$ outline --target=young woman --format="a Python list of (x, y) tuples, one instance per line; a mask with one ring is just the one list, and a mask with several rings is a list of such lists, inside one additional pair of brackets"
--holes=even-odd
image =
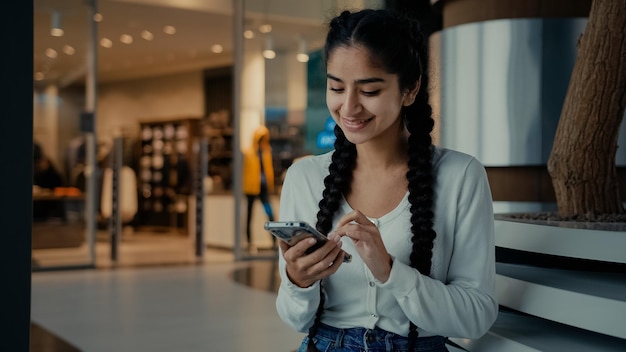
[[(495, 268), (493, 214), (490, 191), (484, 168), (475, 158), (462, 153), (433, 146), (430, 135), (433, 125), (426, 87), (428, 80), (424, 66), (426, 42), (416, 22), (383, 10), (363, 10), (353, 13), (346, 11), (331, 21), (325, 47), (327, 78), (327, 106), (337, 125), (335, 148), (333, 152), (300, 160), (289, 168), (281, 194), (280, 220), (309, 221), (332, 240), (309, 255), (304, 252), (314, 244), (306, 239), (291, 247), (280, 241), (279, 269), (282, 280), (276, 303), (279, 316), (296, 330), (308, 333), (298, 351), (446, 351), (446, 337), (478, 338), (494, 323), (498, 309), (494, 291)], [(345, 252), (352, 254), (352, 263), (341, 263)]]

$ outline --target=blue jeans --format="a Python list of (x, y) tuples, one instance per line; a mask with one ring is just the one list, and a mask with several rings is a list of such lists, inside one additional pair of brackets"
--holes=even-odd
[[(351, 352), (355, 351), (364, 352), (409, 352), (408, 345), (408, 338), (383, 330), (377, 327), (373, 329), (359, 328), (341, 329), (329, 326), (324, 324), (320, 324), (316, 335), (313, 339), (315, 345), (320, 352)], [(445, 345), (446, 338), (442, 336), (433, 336), (431, 337), (419, 337), (414, 351), (425, 352), (447, 352), (448, 350)], [(297, 352), (306, 352), (308, 341), (308, 336), (306, 336)]]

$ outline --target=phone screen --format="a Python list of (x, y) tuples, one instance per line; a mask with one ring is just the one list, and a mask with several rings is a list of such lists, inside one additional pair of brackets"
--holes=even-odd
[[(287, 243), (291, 246), (306, 238), (313, 237), (317, 240), (317, 243), (309, 248), (305, 253), (309, 254), (321, 247), (328, 240), (326, 236), (310, 225), (306, 222), (296, 221), (281, 222), (273, 221), (269, 221), (265, 223), (264, 228), (277, 238)], [(351, 254), (345, 253), (344, 258), (344, 262), (351, 262)]]
[(315, 237), (320, 244), (315, 246), (317, 248), (322, 245), (327, 240), (326, 236), (322, 234), (314, 228), (304, 222), (275, 222), (269, 221), (265, 223), (264, 228), (272, 233), (276, 237), (284, 241), (292, 246), (301, 240), (310, 237)]

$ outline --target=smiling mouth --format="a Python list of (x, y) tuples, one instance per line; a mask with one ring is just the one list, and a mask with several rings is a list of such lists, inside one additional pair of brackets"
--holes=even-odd
[(349, 119), (343, 118), (343, 122), (346, 127), (354, 128), (358, 128), (363, 126), (365, 125), (372, 120), (373, 120), (373, 116), (372, 118), (366, 119)]

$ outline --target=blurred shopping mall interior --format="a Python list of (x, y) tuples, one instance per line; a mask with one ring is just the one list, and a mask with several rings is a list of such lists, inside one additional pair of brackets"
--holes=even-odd
[[(20, 13), (32, 11), (32, 30), (31, 52), (10, 62), (17, 68), (24, 61), (33, 87), (14, 91), (33, 95), (11, 113), (32, 112), (32, 121), (13, 122), (15, 129), (1, 128), (17, 166), (32, 154), (32, 181), (20, 188), (18, 183), (31, 176), (28, 166), (9, 174), (11, 198), (24, 199), (27, 185), (29, 217), (6, 215), (29, 239), (10, 239), (12, 278), (26, 273), (31, 281), (17, 286), (9, 316), (29, 316), (30, 330), (15, 333), (16, 343), (29, 339), (30, 352), (164, 351), (296, 351), (303, 336), (284, 325), (275, 313), (274, 302), (278, 285), (276, 245), (262, 224), (269, 219), (268, 206), (277, 216), (284, 173), (296, 159), (333, 150), (333, 124), (325, 104), (324, 37), (328, 19), (344, 9), (392, 8), (420, 19), (429, 41), (430, 98), (436, 125), (432, 136), (435, 144), (474, 154), (487, 168), (497, 214), (555, 211), (556, 203), (545, 166), (576, 56), (576, 44), (587, 23), (592, 0), (501, 1), (489, 0), (39, 0), (19, 8)], [(626, 243), (615, 234), (626, 232), (624, 224), (608, 226), (609, 239), (583, 245), (599, 247), (593, 256), (582, 258), (568, 240), (532, 237), (497, 218), (500, 315), (492, 330), (480, 340), (452, 339), (467, 351), (623, 351), (626, 344), (626, 285), (623, 253), (608, 259), (608, 248)], [(269, 129), (274, 178), (268, 205), (243, 193), (242, 151), (254, 144), (255, 130)], [(616, 156), (619, 176), (626, 185), (626, 150)], [(602, 323), (590, 307), (597, 307), (607, 319)], [(6, 106), (23, 101), (9, 95)], [(618, 141), (626, 141), (626, 128), (622, 127)], [(28, 246), (28, 255), (17, 250)], [(21, 209), (16, 202), (7, 209)]]

